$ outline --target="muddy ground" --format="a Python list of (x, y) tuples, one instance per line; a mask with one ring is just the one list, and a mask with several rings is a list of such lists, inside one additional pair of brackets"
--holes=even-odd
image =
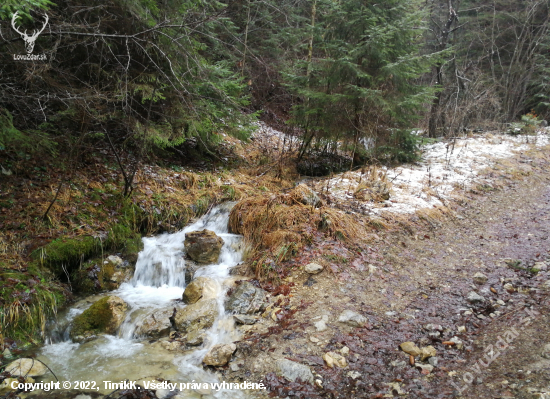
[[(550, 392), (550, 355), (542, 356), (545, 345), (550, 344), (550, 292), (548, 271), (534, 272), (533, 265), (550, 267), (550, 178), (547, 159), (522, 157), (522, 178), (499, 181), (499, 190), (480, 193), (467, 193), (461, 205), (453, 204), (454, 214), (441, 221), (414, 220), (402, 231), (379, 232), (354, 253), (344, 250), (334, 242), (316, 242), (298, 262), (319, 261), (326, 269), (313, 277), (300, 270), (287, 279), (291, 289), (279, 297), (278, 305), (281, 309), (275, 316), (267, 315), (270, 320), (254, 327), (246, 340), (239, 344), (234, 365), (221, 371), (226, 378), (266, 382), (273, 397), (330, 398), (371, 398), (394, 397), (421, 398), (544, 398), (544, 392)], [(290, 381), (277, 375), (275, 361), (284, 358), (309, 366), (318, 381), (317, 385)], [(410, 340), (420, 347), (431, 345), (437, 350), (436, 361), (432, 360), (433, 370), (417, 357), (413, 366), (409, 355), (399, 349), (399, 344)], [(320, 356), (330, 351), (338, 353), (346, 345), (349, 349), (346, 368), (329, 368)], [(358, 312), (369, 320), (363, 327), (354, 328), (337, 321), (346, 308)], [(483, 297), (483, 301), (471, 303), (467, 299), (472, 291)], [(483, 273), (488, 280), (480, 285), (472, 279), (476, 273)], [(324, 332), (315, 325), (324, 317), (327, 323)]]

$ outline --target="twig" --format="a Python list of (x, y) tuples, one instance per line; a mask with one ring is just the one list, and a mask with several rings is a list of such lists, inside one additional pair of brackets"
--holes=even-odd
[(35, 360), (43, 364), (52, 374), (56, 379), (58, 381), (59, 381), (58, 377), (55, 374), (47, 364), (42, 361), (38, 359), (34, 359), (33, 357), (33, 360)]
[[(103, 399), (109, 399), (111, 396), (113, 394), (120, 390), (120, 388), (117, 388), (117, 389), (113, 391), (108, 395)], [(127, 378), (126, 382), (130, 381)]]
[(59, 185), (58, 185), (56, 193), (53, 200), (52, 200), (47, 209), (43, 215), (42, 217), (45, 221), (47, 218), (47, 216), (50, 210), (56, 201), (57, 199), (63, 184), (63, 179), (60, 179)]

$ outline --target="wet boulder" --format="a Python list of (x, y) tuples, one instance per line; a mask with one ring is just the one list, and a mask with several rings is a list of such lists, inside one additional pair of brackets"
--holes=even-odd
[(169, 308), (155, 311), (143, 319), (142, 323), (140, 324), (136, 330), (136, 335), (140, 336), (144, 336), (152, 338), (159, 338), (164, 337), (169, 335), (171, 330), (172, 326), (170, 319), (174, 312), (174, 308)]
[(185, 334), (189, 332), (207, 329), (212, 326), (219, 313), (217, 301), (216, 299), (208, 299), (204, 300), (201, 300), (178, 310), (175, 316), (175, 325), (177, 329), (181, 334)]
[(217, 262), (224, 242), (222, 238), (218, 237), (214, 232), (205, 229), (205, 230), (186, 233), (184, 244), (186, 253), (191, 259), (200, 264), (209, 264)]
[(200, 269), (202, 266), (191, 260), (187, 259), (186, 261), (185, 259), (185, 282), (187, 283), (191, 282), (194, 278), (194, 276), (198, 269)]
[(265, 291), (252, 285), (251, 283), (244, 281), (234, 291), (225, 302), (225, 307), (227, 311), (236, 314), (254, 314), (265, 308), (266, 300)]
[(188, 346), (199, 346), (203, 343), (205, 338), (205, 334), (204, 330), (193, 330), (188, 333), (186, 337), (185, 344)]
[(101, 299), (96, 302), (89, 308), (79, 315), (73, 321), (70, 336), (73, 341), (78, 342), (85, 342), (95, 338), (100, 334), (115, 334), (118, 329), (124, 320), (128, 306), (121, 298), (114, 296), (109, 296)]
[(183, 302), (187, 304), (192, 304), (196, 303), (200, 299), (209, 299), (216, 298), (218, 290), (218, 286), (214, 280), (210, 278), (206, 277), (198, 277), (190, 283), (187, 286), (182, 296)]
[(119, 270), (115, 271), (109, 280), (113, 287), (114, 288), (118, 288), (122, 283), (127, 282), (131, 280), (133, 276), (133, 270), (129, 268), (121, 270)]
[(223, 366), (227, 364), (231, 358), (236, 349), (236, 345), (232, 343), (233, 344), (219, 344), (212, 347), (203, 360), (204, 365), (219, 366)]

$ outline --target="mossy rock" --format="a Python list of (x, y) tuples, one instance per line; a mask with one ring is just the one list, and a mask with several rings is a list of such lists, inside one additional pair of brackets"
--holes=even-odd
[(70, 336), (73, 341), (80, 342), (85, 342), (95, 338), (100, 334), (114, 334), (123, 322), (128, 305), (121, 298), (114, 296), (109, 296), (101, 299), (96, 302), (89, 308), (79, 315), (73, 321)]
[(65, 277), (67, 273), (72, 274), (80, 268), (82, 262), (95, 256), (108, 249), (115, 250), (120, 250), (125, 258), (132, 263), (135, 263), (139, 252), (143, 249), (143, 244), (140, 235), (121, 223), (118, 223), (112, 227), (106, 240), (102, 243), (100, 239), (89, 236), (74, 238), (60, 238), (53, 241), (43, 247), (32, 252), (31, 257), (50, 269), (53, 273), (59, 277)]
[(61, 239), (54, 240), (45, 246), (32, 252), (31, 257), (35, 260), (40, 261), (57, 275), (61, 275), (65, 273), (63, 267), (64, 265), (69, 273), (84, 259), (88, 258), (101, 249), (101, 243), (99, 239), (89, 236), (84, 237)]
[(135, 263), (137, 260), (137, 255), (143, 248), (143, 243), (140, 235), (136, 233), (128, 226), (122, 223), (118, 223), (111, 228), (106, 242), (105, 244), (108, 248), (121, 250), (123, 257), (131, 263)]
[(112, 282), (112, 278), (115, 272), (115, 266), (109, 262), (104, 262), (102, 258), (94, 258), (84, 263), (79, 269), (72, 272), (70, 277), (72, 286), (73, 292), (77, 294), (89, 294), (116, 289), (117, 285)]

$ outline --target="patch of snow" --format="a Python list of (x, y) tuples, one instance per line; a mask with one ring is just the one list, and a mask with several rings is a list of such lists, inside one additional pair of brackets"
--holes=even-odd
[(479, 173), (483, 170), (492, 167), (498, 159), (511, 158), (532, 148), (547, 146), (550, 142), (550, 129), (546, 127), (533, 136), (486, 135), (432, 144), (423, 147), (422, 161), (414, 165), (409, 164), (393, 168), (380, 168), (386, 175), (386, 180), (392, 183), (392, 194), (390, 200), (379, 203), (358, 201), (352, 197), (362, 179), (360, 171), (341, 173), (330, 179), (321, 181), (315, 184), (317, 191), (327, 192), (335, 201), (346, 202), (352, 201), (367, 213), (379, 214), (385, 212), (408, 214), (420, 209), (444, 206), (455, 191), (464, 190), (475, 184), (482, 184), (490, 182)]

